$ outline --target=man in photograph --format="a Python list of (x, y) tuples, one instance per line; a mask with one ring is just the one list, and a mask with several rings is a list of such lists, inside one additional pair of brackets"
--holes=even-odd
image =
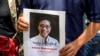
[[(59, 55), (58, 53), (59, 53), (59, 43), (58, 43), (58, 40), (53, 37), (49, 36), (50, 33), (52, 29), (52, 21), (50, 20), (50, 18), (47, 17), (42, 17), (37, 20), (36, 25), (37, 25), (37, 29), (39, 33), (38, 33), (39, 34), (33, 37), (32, 37), (29, 39), (29, 45), (28, 46), (29, 53), (28, 56), (34, 56), (37, 55), (37, 56), (43, 55), (43, 56), (51, 56), (53, 52), (54, 53), (54, 56), (58, 56)], [(34, 52), (32, 53), (32, 52)], [(34, 54), (33, 54), (34, 53)]]
[(38, 19), (36, 25), (37, 25), (38, 35), (34, 36), (35, 37), (30, 38), (30, 40), (33, 44), (40, 45), (52, 46), (57, 47), (59, 46), (58, 42), (59, 41), (54, 38), (50, 36), (49, 35), (52, 29), (52, 25), (53, 25), (49, 17), (42, 17)]

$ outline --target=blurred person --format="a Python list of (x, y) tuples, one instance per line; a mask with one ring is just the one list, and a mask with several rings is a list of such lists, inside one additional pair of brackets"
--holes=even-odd
[[(16, 6), (13, 1), (14, 1), (16, 0), (10, 1), (12, 0), (0, 0), (0, 56), (18, 56), (18, 44), (17, 39), (13, 39), (13, 37), (16, 33), (16, 31), (14, 25), (13, 26), (14, 22), (13, 24), (14, 20), (13, 22), (15, 15), (16, 17), (15, 13), (16, 15), (15, 11), (16, 12), (15, 8)], [(14, 14), (14, 17), (11, 15)], [(12, 20), (12, 18), (13, 18), (13, 19)]]
[[(100, 30), (100, 3), (99, 5), (100, 0), (45, 0), (47, 1), (43, 0), (22, 0), (19, 13), (20, 13), (18, 21), (18, 30), (22, 32), (22, 31), (26, 31), (28, 27), (29, 24), (28, 23), (25, 19), (24, 21), (23, 14), (23, 9), (25, 8), (34, 9), (49, 10), (65, 11), (66, 11), (66, 37), (65, 41), (66, 39), (66, 44), (60, 51), (60, 56), (86, 56), (84, 49), (85, 50), (86, 50), (85, 46), (86, 48), (85, 44), (95, 36), (98, 30)], [(83, 16), (85, 12), (86, 13), (88, 20), (89, 18), (90, 23), (84, 30), (84, 20)]]

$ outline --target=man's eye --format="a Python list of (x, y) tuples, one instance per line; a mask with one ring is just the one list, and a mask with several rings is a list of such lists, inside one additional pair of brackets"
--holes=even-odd
[(50, 28), (49, 24), (48, 26), (47, 24), (46, 28)]
[(46, 25), (40, 25), (40, 27), (50, 28), (52, 26)]

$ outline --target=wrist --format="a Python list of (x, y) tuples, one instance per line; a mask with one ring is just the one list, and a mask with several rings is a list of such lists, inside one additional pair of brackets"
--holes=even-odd
[(83, 42), (77, 39), (73, 41), (75, 44), (76, 42), (76, 44), (79, 48), (83, 46), (84, 45)]

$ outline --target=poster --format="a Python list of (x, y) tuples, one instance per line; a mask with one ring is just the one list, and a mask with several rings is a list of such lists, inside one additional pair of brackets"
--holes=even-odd
[(59, 51), (65, 44), (65, 12), (63, 11), (59, 11), (45, 10), (29, 9), (24, 9), (24, 14), (23, 14), (25, 19), (29, 24), (28, 31), (24, 31), (23, 33), (24, 41), (24, 56), (59, 56)]

